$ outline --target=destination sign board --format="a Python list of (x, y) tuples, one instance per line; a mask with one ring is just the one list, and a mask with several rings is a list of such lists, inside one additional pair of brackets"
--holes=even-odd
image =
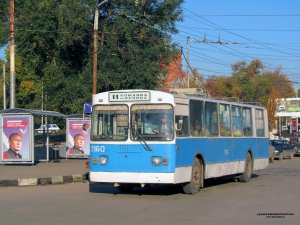
[(146, 91), (135, 91), (133, 92), (110, 92), (109, 95), (109, 101), (112, 102), (117, 102), (134, 101), (150, 101), (151, 97), (150, 92)]

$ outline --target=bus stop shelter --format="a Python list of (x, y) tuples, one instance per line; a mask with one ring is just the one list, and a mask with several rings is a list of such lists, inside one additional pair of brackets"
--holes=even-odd
[[(58, 117), (65, 118), (66, 115), (58, 112), (52, 111), (47, 111), (28, 109), (15, 108), (11, 109), (7, 109), (0, 111), (0, 141), (1, 145), (0, 158), (0, 163), (3, 164), (32, 164), (36, 161), (50, 161), (50, 153), (49, 138), (50, 133), (49, 133), (47, 125), (50, 117)], [(42, 116), (45, 122), (46, 128), (45, 132), (43, 132), (43, 139), (45, 136), (45, 141), (44, 145), (39, 147), (35, 146), (34, 119), (35, 116)], [(19, 150), (17, 155), (15, 150), (12, 154), (7, 154), (12, 152), (11, 145), (13, 144), (12, 137), (17, 137)]]

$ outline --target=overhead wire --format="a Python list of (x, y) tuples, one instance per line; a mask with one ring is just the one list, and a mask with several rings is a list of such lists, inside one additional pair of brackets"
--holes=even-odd
[[(195, 14), (196, 16), (201, 18), (213, 24), (215, 26), (209, 25), (211, 24), (203, 23), (212, 27), (214, 27), (215, 30), (217, 28), (215, 28), (216, 26), (219, 30), (221, 29), (226, 31), (230, 33), (245, 39), (250, 41), (250, 44), (257, 44), (263, 47), (264, 50), (268, 49), (269, 50), (273, 52), (277, 52), (287, 54), (287, 57), (299, 57), (300, 55), (291, 54), (286, 52), (281, 51), (276, 49), (265, 46), (266, 45), (271, 45), (269, 44), (271, 43), (259, 43), (259, 42), (242, 36), (234, 33), (217, 25), (214, 23), (207, 20), (196, 14)], [(235, 52), (237, 52), (242, 55), (245, 55), (253, 59), (255, 57), (253, 57), (249, 55), (238, 51), (229, 47), (230, 46), (225, 46), (225, 47), (230, 49)], [(292, 75), (296, 76), (297, 74), (291, 71), (284, 69), (284, 71), (286, 71)], [(290, 50), (299, 50), (297, 49), (287, 48)], [(202, 21), (196, 20), (198, 22), (202, 23), (204, 22), (200, 22)], [(182, 31), (183, 33), (187, 33), (188, 32)], [(192, 11), (185, 9), (186, 10), (190, 12)], [(267, 64), (267, 65), (272, 66), (271, 64)], [(222, 51), (224, 50), (220, 49), (218, 50)], [(214, 46), (212, 46), (215, 48), (218, 48)], [(202, 34), (204, 33), (200, 32), (198, 33), (202, 33)], [(199, 32), (197, 31), (196, 31), (197, 33)], [(191, 35), (191, 33), (188, 34)], [(276, 47), (278, 47), (277, 44)], [(271, 44), (272, 45), (273, 45), (273, 43)], [(273, 60), (275, 59), (270, 59)], [(279, 47), (281, 47), (280, 45)]]

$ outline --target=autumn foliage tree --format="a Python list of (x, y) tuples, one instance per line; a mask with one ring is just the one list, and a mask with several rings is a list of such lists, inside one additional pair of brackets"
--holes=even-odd
[(208, 89), (213, 97), (220, 98), (220, 97), (227, 98), (233, 97), (238, 98), (240, 102), (245, 102), (258, 103), (266, 107), (268, 102), (269, 97), (274, 88), (276, 89), (282, 97), (294, 97), (294, 92), (293, 87), (286, 74), (282, 73), (280, 68), (278, 68), (274, 71), (267, 69), (265, 65), (261, 61), (256, 59), (250, 62), (249, 64), (245, 61), (239, 61), (232, 65), (232, 76), (218, 76), (214, 75), (207, 79), (205, 83), (205, 88)]
[(276, 122), (278, 117), (275, 117), (276, 112), (278, 107), (280, 103), (281, 95), (279, 91), (275, 89), (273, 89), (270, 94), (268, 100), (269, 98), (267, 105), (268, 117), (268, 121), (271, 128), (275, 128)]

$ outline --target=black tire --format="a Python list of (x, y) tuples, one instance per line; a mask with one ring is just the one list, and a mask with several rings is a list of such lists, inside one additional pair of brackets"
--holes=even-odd
[(119, 191), (124, 192), (131, 192), (133, 190), (134, 186), (133, 184), (121, 184), (121, 185), (117, 187)]
[(242, 182), (246, 182), (246, 183), (250, 181), (252, 173), (252, 158), (249, 152), (248, 152), (246, 157), (245, 168), (244, 172), (241, 176), (240, 174), (239, 181)]
[(185, 194), (193, 194), (191, 195), (198, 193), (199, 190), (202, 185), (203, 187), (203, 168), (198, 158), (195, 158), (193, 163), (192, 170), (191, 178), (191, 182), (182, 184), (183, 190)]

